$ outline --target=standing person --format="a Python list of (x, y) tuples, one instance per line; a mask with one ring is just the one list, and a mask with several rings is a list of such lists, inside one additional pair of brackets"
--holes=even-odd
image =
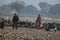
[(36, 27), (39, 27), (41, 24), (41, 19), (40, 14), (39, 14), (36, 21)]
[(0, 22), (0, 28), (3, 29), (5, 25), (5, 23), (3, 19), (1, 19)]
[(12, 20), (13, 22), (13, 29), (16, 28), (17, 30), (17, 23), (19, 19), (16, 13), (15, 13)]

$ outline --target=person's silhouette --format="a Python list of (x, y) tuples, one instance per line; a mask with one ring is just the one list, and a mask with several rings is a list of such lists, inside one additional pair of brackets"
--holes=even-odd
[(0, 28), (3, 29), (5, 25), (5, 23), (3, 19), (1, 19), (0, 22)]
[(19, 18), (16, 13), (15, 13), (12, 20), (13, 22), (13, 29), (16, 28), (17, 30), (17, 23), (19, 19)]
[(36, 27), (39, 27), (41, 24), (41, 19), (40, 14), (39, 14), (36, 21)]

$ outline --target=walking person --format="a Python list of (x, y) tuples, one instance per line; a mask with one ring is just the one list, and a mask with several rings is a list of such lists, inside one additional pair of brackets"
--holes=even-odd
[(17, 23), (19, 20), (19, 18), (16, 13), (15, 13), (12, 20), (13, 22), (13, 29), (16, 28), (17, 30)]

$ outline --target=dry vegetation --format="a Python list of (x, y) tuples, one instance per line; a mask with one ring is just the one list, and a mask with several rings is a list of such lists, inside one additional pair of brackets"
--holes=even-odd
[(43, 29), (38, 29), (28, 28), (20, 27), (16, 30), (15, 28), (13, 31), (12, 27), (6, 27), (2, 30), (1, 28), (0, 31), (0, 40), (60, 40), (60, 31), (55, 32), (53, 31), (46, 31)]

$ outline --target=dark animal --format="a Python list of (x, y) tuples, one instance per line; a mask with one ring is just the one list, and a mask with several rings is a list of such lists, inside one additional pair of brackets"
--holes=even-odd
[(23, 27), (30, 27), (31, 25), (31, 23), (29, 22), (20, 21), (18, 24), (21, 24), (18, 26)]
[(56, 32), (57, 27), (56, 29), (55, 23), (48, 23), (48, 27), (47, 25), (46, 30), (49, 31), (50, 29), (54, 29)]

